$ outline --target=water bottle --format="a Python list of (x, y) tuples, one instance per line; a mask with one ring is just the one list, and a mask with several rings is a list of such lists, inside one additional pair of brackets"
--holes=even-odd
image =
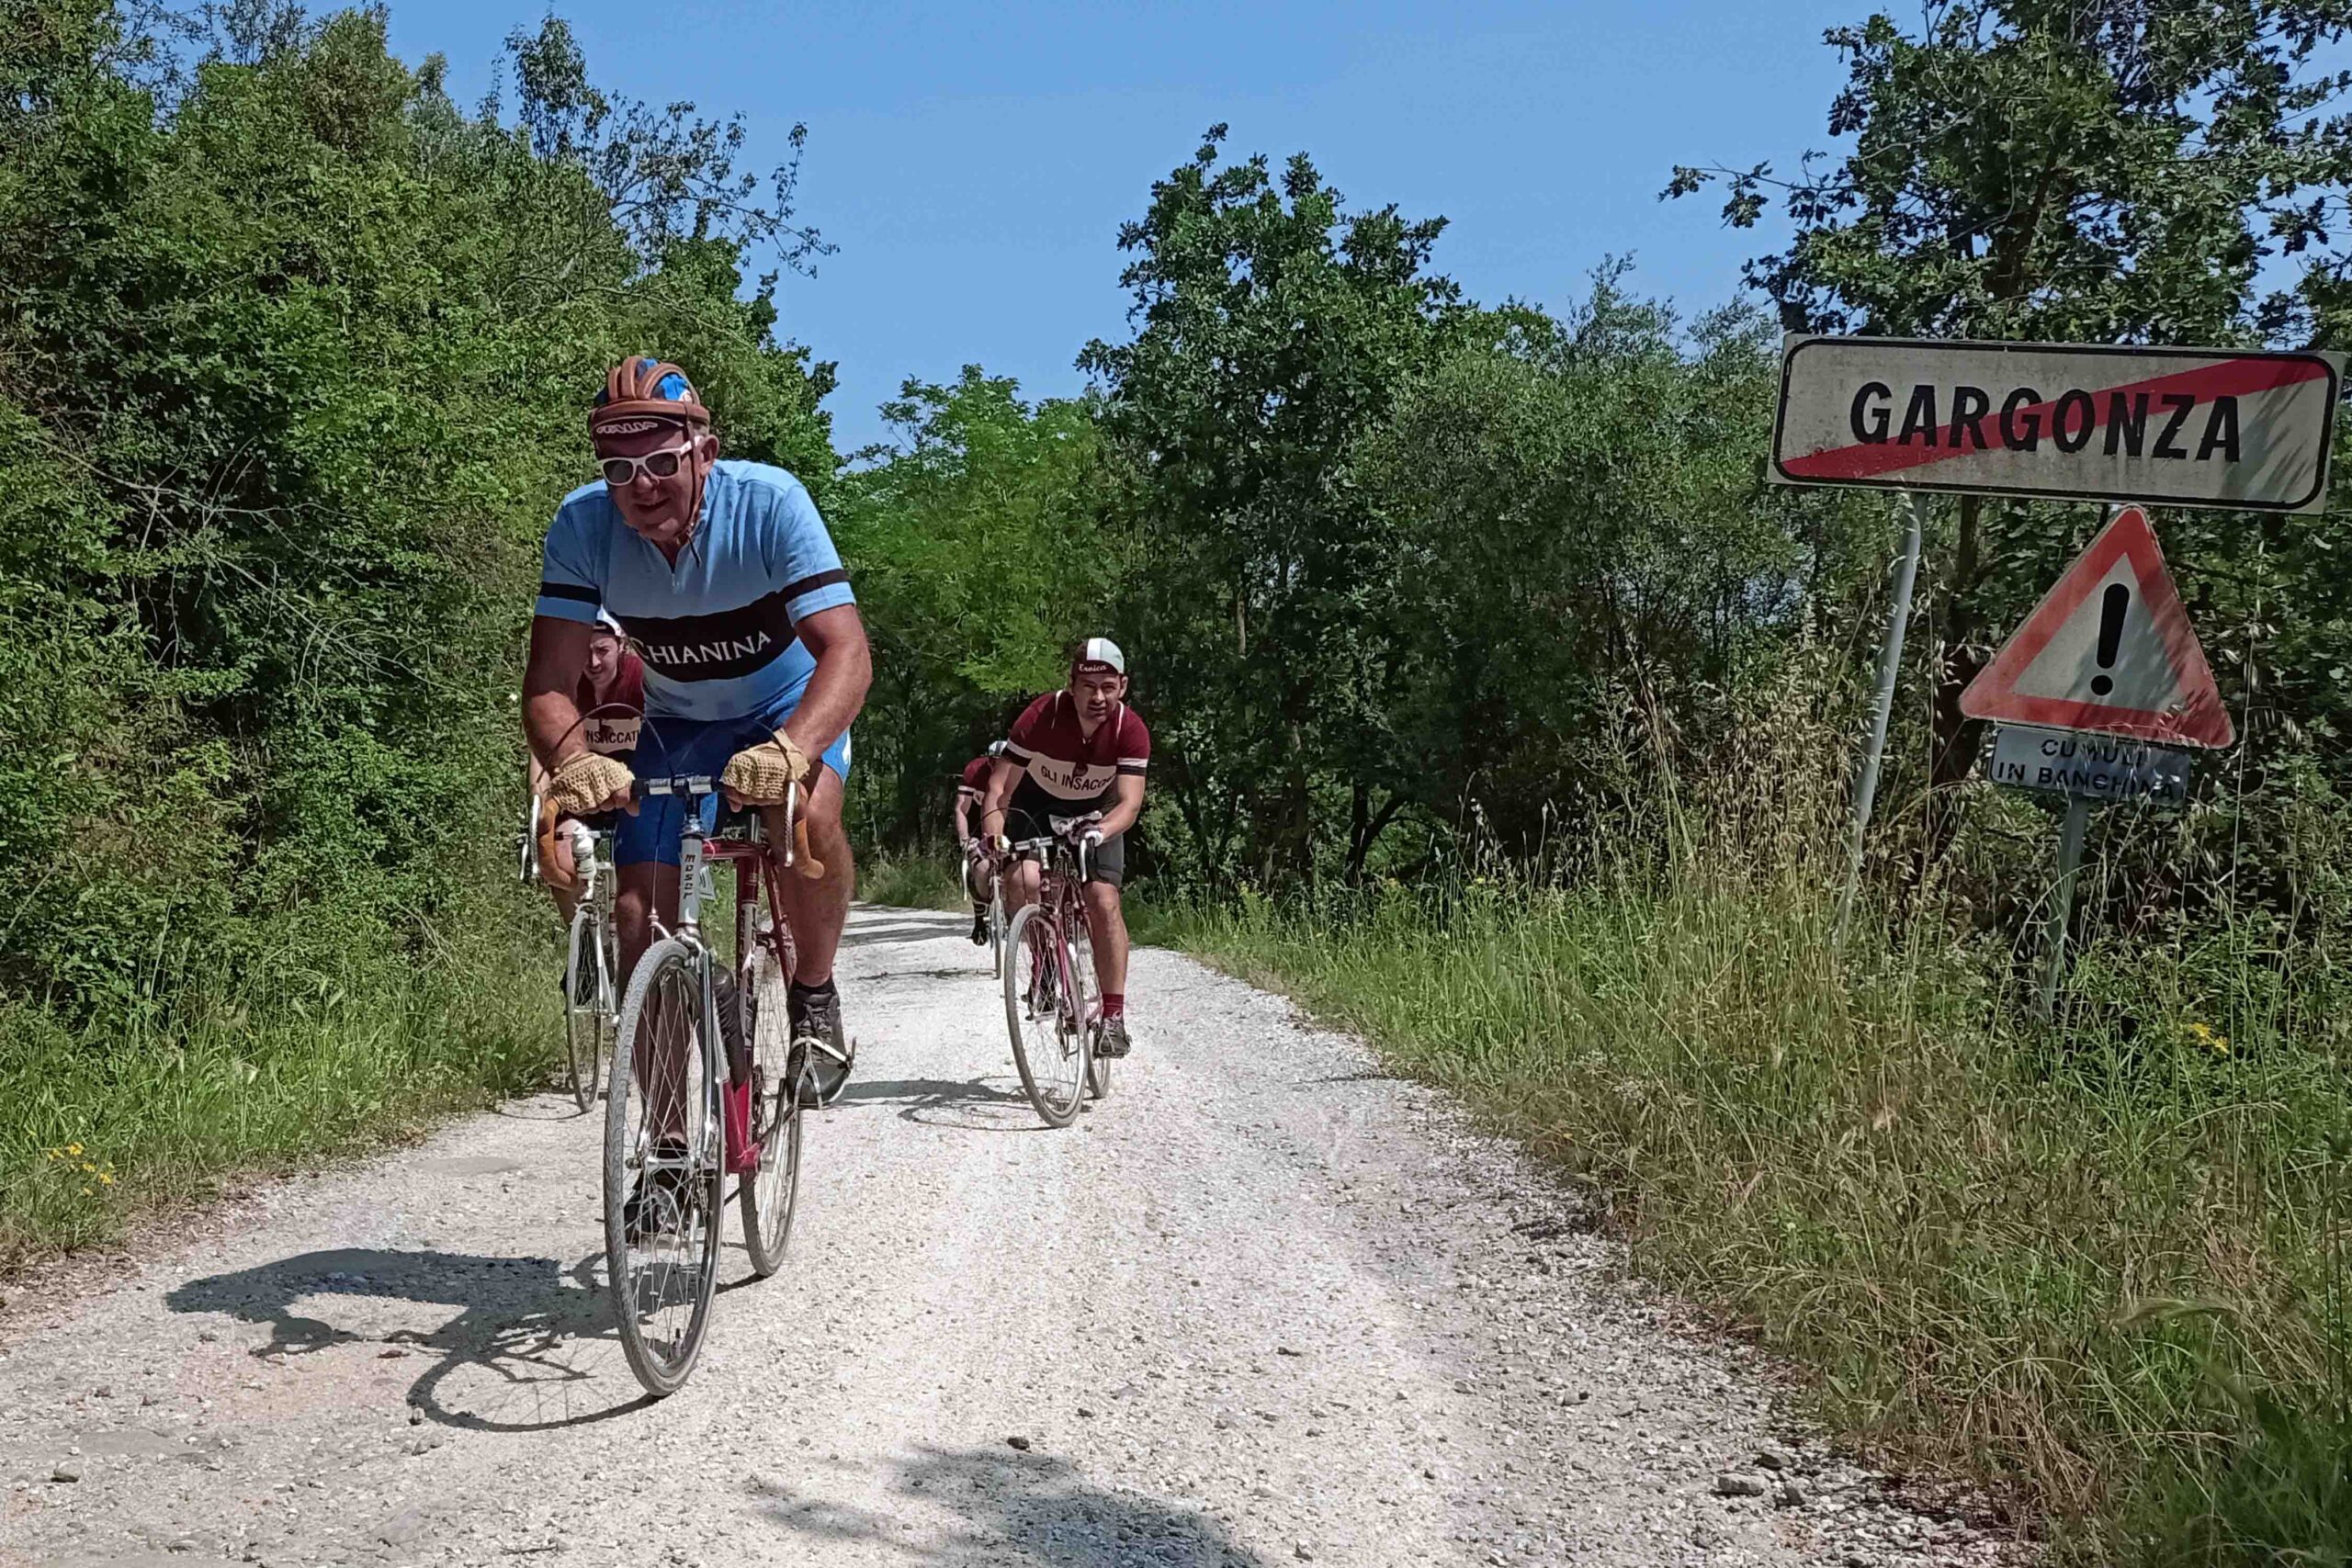
[(571, 818), (563, 823), (560, 829), (567, 837), (571, 847), (574, 874), (584, 882), (595, 870), (595, 842), (594, 830), (584, 822), (577, 818)]

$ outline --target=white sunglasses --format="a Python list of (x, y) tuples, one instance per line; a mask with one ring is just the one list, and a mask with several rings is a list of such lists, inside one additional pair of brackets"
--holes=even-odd
[(598, 458), (598, 466), (607, 486), (619, 489), (633, 482), (640, 471), (660, 479), (676, 476), (684, 459), (694, 451), (694, 441), (690, 437), (685, 444), (676, 447), (660, 449), (641, 457), (613, 457)]

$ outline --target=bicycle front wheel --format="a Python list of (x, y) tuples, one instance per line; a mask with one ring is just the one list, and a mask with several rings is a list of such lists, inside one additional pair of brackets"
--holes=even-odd
[(583, 899), (572, 917), (565, 976), (565, 1016), (569, 1080), (578, 1107), (583, 1113), (594, 1106), (603, 1064), (612, 1051), (615, 1032), (615, 980), (609, 958), (610, 950), (603, 911), (594, 901)]
[(1077, 1116), (1083, 1096), (1089, 1052), (1085, 1028), (1068, 992), (1067, 977), (1072, 971), (1069, 945), (1040, 906), (1033, 904), (1016, 913), (1009, 929), (1002, 981), (1008, 1024), (1017, 1071), (1032, 1104), (1048, 1126), (1066, 1126)]
[(1008, 924), (1001, 889), (1001, 873), (1000, 873), (989, 906), (989, 933), (992, 961), (992, 973), (1001, 979), (1005, 971), (1008, 933)]
[(674, 937), (650, 947), (632, 974), (621, 1011), (608, 1077), (604, 1191), (608, 1280), (623, 1348), (639, 1382), (656, 1397), (682, 1386), (696, 1359), (707, 1325), (719, 1263), (722, 1140), (718, 1113), (718, 1043), (706, 1028), (701, 959)]
[(806, 1119), (801, 1109), (801, 1080), (807, 1074), (806, 1054), (794, 1062), (786, 977), (772, 951), (758, 944), (745, 963), (740, 985), (748, 1061), (749, 1146), (756, 1151), (756, 1165), (739, 1178), (740, 1211), (749, 1257), (757, 1276), (766, 1278), (782, 1267), (797, 1205), (797, 1185)]

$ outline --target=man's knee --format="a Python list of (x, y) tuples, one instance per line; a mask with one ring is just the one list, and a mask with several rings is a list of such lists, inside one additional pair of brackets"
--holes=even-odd
[(1099, 881), (1086, 884), (1086, 896), (1090, 908), (1103, 919), (1115, 920), (1121, 917), (1121, 890), (1117, 886)]

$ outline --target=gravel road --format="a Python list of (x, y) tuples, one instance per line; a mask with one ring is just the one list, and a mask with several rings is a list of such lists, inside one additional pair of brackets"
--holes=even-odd
[(860, 908), (842, 958), (846, 1017), (861, 1042), (859, 1081), (810, 1128), (793, 1259), (775, 1280), (751, 1283), (734, 1228), (712, 1336), (689, 1385), (660, 1404), (644, 1402), (605, 1321), (597, 1180), (601, 1122), (545, 1097), (453, 1125), (398, 1157), (271, 1186), (150, 1245), (141, 1262), (20, 1281), (0, 1326), (0, 1563), (844, 1564), (1993, 1564), (2013, 1549), (1889, 1500), (1881, 1480), (1831, 1458), (1779, 1421), (1763, 1364), (1678, 1327), (1673, 1307), (1625, 1282), (1621, 1251), (1581, 1232), (1576, 1204), (1428, 1090), (1383, 1076), (1361, 1043), (1310, 1026), (1286, 1003), (1159, 951), (1136, 957), (1136, 1045), (1108, 1101), (1063, 1132), (1043, 1130), (1019, 1092), (988, 966), (952, 916)]

